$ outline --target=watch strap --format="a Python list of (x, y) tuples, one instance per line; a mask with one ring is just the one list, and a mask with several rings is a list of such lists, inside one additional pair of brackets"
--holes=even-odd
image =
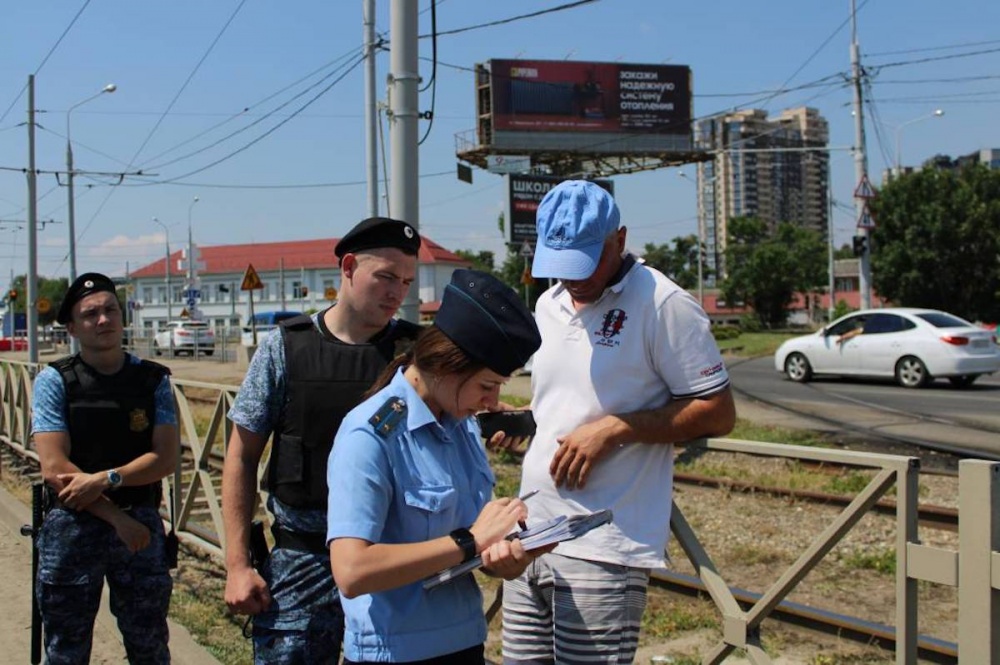
[(463, 563), (471, 560), (477, 556), (475, 539), (470, 530), (466, 528), (459, 528), (450, 532), (449, 535), (461, 549), (463, 553)]

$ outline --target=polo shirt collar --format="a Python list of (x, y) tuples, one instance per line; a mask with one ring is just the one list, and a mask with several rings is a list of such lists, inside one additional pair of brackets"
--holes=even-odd
[[(604, 291), (601, 296), (596, 302), (598, 302), (610, 291), (617, 294), (622, 292), (626, 284), (631, 278), (635, 271), (635, 267), (643, 261), (630, 252), (627, 252), (623, 258), (623, 262), (619, 270), (611, 281), (610, 286), (605, 287)], [(570, 298), (561, 280), (556, 285), (553, 295), (554, 299), (560, 301)]]

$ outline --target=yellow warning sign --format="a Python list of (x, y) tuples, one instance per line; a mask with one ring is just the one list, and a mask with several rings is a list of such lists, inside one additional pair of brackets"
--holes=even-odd
[(39, 314), (45, 314), (49, 312), (51, 308), (51, 304), (50, 300), (44, 297), (40, 297), (36, 303), (36, 308)]
[(240, 288), (242, 291), (246, 291), (263, 289), (263, 284), (252, 264), (249, 264), (244, 274)]
[(324, 298), (327, 300), (332, 301), (337, 299), (338, 293), (337, 289), (332, 287), (328, 287), (324, 289)]
[(189, 318), (190, 314), (186, 308), (183, 308), (180, 314), (180, 318), (185, 319), (185, 318)]

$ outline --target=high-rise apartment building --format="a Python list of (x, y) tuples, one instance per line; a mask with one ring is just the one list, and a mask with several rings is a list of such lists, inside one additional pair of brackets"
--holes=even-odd
[(828, 214), (829, 153), (824, 150), (828, 145), (828, 123), (815, 108), (802, 107), (783, 111), (776, 119), (769, 119), (765, 110), (748, 110), (718, 115), (696, 122), (694, 127), (696, 147), (714, 153), (714, 160), (699, 163), (697, 180), (699, 225), (706, 247), (706, 283), (713, 286), (716, 278), (725, 275), (724, 261), (728, 220), (741, 216), (751, 216), (764, 220), (773, 231), (782, 221), (817, 230), (826, 239), (828, 231)]

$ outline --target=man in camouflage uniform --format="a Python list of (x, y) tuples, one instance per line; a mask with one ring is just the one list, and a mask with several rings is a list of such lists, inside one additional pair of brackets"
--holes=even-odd
[(174, 470), (179, 449), (174, 404), (166, 367), (131, 356), (122, 350), (123, 318), (111, 279), (96, 273), (85, 273), (70, 286), (56, 318), (80, 343), (80, 353), (55, 362), (41, 371), (34, 382), (32, 432), (51, 506), (38, 537), (39, 559), (37, 594), (43, 622), (47, 663), (55, 665), (89, 663), (94, 622), (106, 578), (109, 587), (111, 612), (116, 615), (130, 663), (169, 664), (167, 613), (172, 588), (163, 523), (159, 515), (160, 480)]
[[(338, 663), (343, 630), (343, 613), (333, 580), (325, 537), (327, 518), (326, 465), (334, 436), (344, 415), (361, 401), (361, 397), (402, 346), (414, 340), (419, 326), (393, 318), (415, 276), (420, 239), (411, 225), (388, 218), (370, 218), (358, 224), (338, 242), (334, 252), (340, 261), (341, 281), (338, 302), (320, 313), (287, 320), (264, 338), (254, 356), (229, 416), (235, 425), (228, 445), (223, 473), (223, 507), (227, 577), (225, 601), (232, 612), (254, 615), (253, 638), (256, 664)], [(270, 435), (274, 434), (267, 474), (268, 508), (273, 515), (274, 548), (259, 572), (252, 568), (249, 553), (249, 530), (257, 493), (257, 470)]]

